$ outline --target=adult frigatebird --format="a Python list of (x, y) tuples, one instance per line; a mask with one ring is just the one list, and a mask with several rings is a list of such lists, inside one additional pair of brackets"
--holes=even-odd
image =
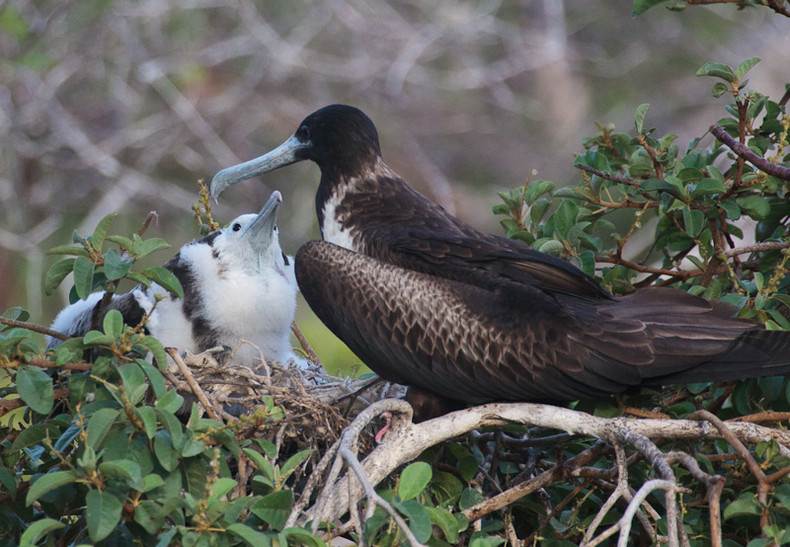
[(308, 242), (296, 254), (296, 273), (301, 292), (318, 317), (372, 369), (385, 378), (410, 386), (410, 399), (427, 407), (415, 411), (425, 417), (447, 409), (428, 405), (440, 400), (456, 406), (494, 401), (563, 402), (618, 393), (637, 386), (730, 380), (788, 373), (790, 369), (790, 333), (764, 330), (761, 325), (733, 317), (736, 308), (669, 288), (647, 288), (623, 297), (612, 297), (591, 278), (566, 261), (535, 251), (522, 243), (477, 231), (409, 187), (382, 159), (376, 128), (363, 112), (347, 105), (330, 105), (309, 115), (285, 143), (263, 156), (217, 173), (210, 188), (215, 199), (227, 186), (301, 160), (313, 160), (322, 172), (315, 205), (324, 242)]
[[(150, 314), (145, 328), (164, 345), (197, 353), (217, 346), (238, 347), (233, 362), (248, 366), (254, 365), (259, 358), (259, 352), (248, 345), (240, 345), (242, 339), (255, 343), (266, 358), (283, 362), (292, 357), (290, 340), (291, 326), (295, 312), (297, 287), (292, 258), (285, 255), (281, 249), (276, 224), (278, 209), (283, 200), (280, 192), (275, 191), (259, 213), (241, 215), (224, 228), (200, 240), (187, 244), (164, 266), (178, 278), (184, 291), (184, 299), (174, 297), (154, 282), (150, 288), (140, 285), (128, 293), (113, 296), (109, 305), (103, 310), (100, 306), (105, 292), (97, 292), (64, 308), (55, 319), (51, 329), (72, 336), (84, 336), (111, 309), (119, 309), (128, 325), (137, 325), (145, 314)], [(51, 338), (50, 347), (60, 342)], [(160, 300), (154, 307), (158, 295)]]

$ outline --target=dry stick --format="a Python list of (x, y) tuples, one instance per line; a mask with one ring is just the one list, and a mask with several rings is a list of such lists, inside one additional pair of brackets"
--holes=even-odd
[(720, 547), (722, 534), (721, 526), (720, 505), (719, 501), (721, 493), (727, 480), (723, 476), (715, 475), (710, 475), (702, 471), (696, 459), (683, 452), (674, 451), (666, 454), (666, 458), (669, 463), (677, 462), (684, 466), (691, 474), (694, 478), (707, 485), (707, 496), (709, 508), (709, 515), (711, 534), (711, 543), (712, 547)]
[(786, 421), (790, 420), (790, 412), (765, 411), (757, 413), (729, 419), (724, 422), (738, 421), (739, 422), (749, 422), (754, 423), (773, 422)]
[(375, 491), (374, 487), (368, 479), (364, 469), (356, 457), (348, 447), (341, 447), (339, 453), (354, 473), (362, 486), (369, 500), (377, 505), (382, 507), (395, 521), (404, 533), (412, 546), (419, 547), (423, 547), (423, 544), (416, 539), (407, 524), (394, 508)]
[[(674, 500), (675, 492), (679, 490), (674, 480), (658, 479), (654, 479), (644, 483), (636, 493), (626, 509), (619, 522), (621, 523), (620, 534), (617, 545), (619, 547), (627, 547), (628, 543), (628, 537), (634, 516), (640, 505), (653, 490), (659, 489), (664, 491), (667, 502)], [(670, 510), (669, 503), (667, 503), (667, 522), (669, 530), (668, 539), (667, 543), (670, 547), (679, 546), (678, 537), (678, 525), (677, 521), (674, 517), (674, 513), (670, 515)]]
[(193, 392), (205, 409), (211, 419), (219, 421), (219, 417), (208, 400), (205, 394), (194, 378), (191, 372), (181, 358), (176, 348), (167, 347), (166, 351), (171, 357), (176, 364)]
[(562, 464), (557, 465), (535, 477), (466, 509), (463, 513), (471, 523), (486, 515), (510, 504), (561, 479), (568, 469), (574, 468), (588, 464), (607, 452), (609, 448), (605, 442), (599, 441), (589, 448)]
[(64, 341), (68, 340), (72, 337), (33, 323), (4, 318), (0, 317), (0, 324), (4, 324), (10, 326), (20, 328), (47, 335), (54, 338)]
[(82, 362), (64, 363), (63, 365), (59, 365), (55, 362), (47, 359), (33, 359), (26, 361), (26, 364), (43, 368), (61, 368), (67, 370), (73, 370), (83, 372), (92, 370), (93, 363)]
[(768, 174), (784, 180), (790, 180), (790, 168), (774, 164), (750, 150), (746, 145), (734, 139), (720, 126), (715, 124), (710, 127), (710, 131), (716, 138), (727, 146), (741, 158), (748, 161), (760, 170)]
[(759, 252), (763, 252), (777, 250), (782, 250), (790, 247), (790, 242), (763, 242), (741, 248), (732, 249), (724, 251), (724, 255), (730, 258), (738, 255)]
[[(758, 501), (765, 507), (767, 503), (768, 482), (766, 480), (766, 476), (760, 466), (752, 456), (750, 452), (721, 419), (706, 410), (699, 410), (689, 415), (689, 418), (705, 420), (709, 422), (717, 428), (728, 443), (732, 446), (749, 468), (752, 473), (758, 481)], [(768, 524), (767, 513), (765, 510), (761, 516), (761, 528)]]
[(296, 337), (305, 353), (306, 353), (310, 361), (317, 364), (321, 364), (320, 360), (303, 334), (294, 320), (291, 325), (291, 329), (293, 333)]

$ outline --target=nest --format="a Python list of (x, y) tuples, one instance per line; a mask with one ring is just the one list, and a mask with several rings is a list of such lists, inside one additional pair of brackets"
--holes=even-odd
[[(175, 350), (167, 349), (173, 361), (168, 366), (165, 375), (170, 384), (189, 401), (196, 401), (201, 411), (210, 417), (225, 423), (246, 438), (266, 438), (279, 447), (290, 446), (300, 449), (315, 448), (320, 452), (338, 439), (345, 426), (372, 403), (387, 398), (404, 396), (405, 387), (376, 378), (358, 379), (328, 375), (317, 360), (292, 359), (285, 363), (267, 361), (262, 357), (257, 366), (251, 367), (233, 364), (232, 357), (223, 365), (222, 350), (216, 349), (197, 354), (179, 355)], [(274, 408), (267, 409), (266, 400), (267, 395), (274, 402)]]

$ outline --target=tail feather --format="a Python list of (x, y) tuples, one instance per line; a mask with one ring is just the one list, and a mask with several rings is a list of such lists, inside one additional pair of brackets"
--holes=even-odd
[(790, 376), (790, 332), (755, 329), (742, 333), (726, 350), (710, 359), (684, 371), (675, 371), (665, 376), (657, 376), (647, 379), (646, 383), (655, 385), (660, 384), (691, 383), (717, 381), (728, 381), (769, 376)]

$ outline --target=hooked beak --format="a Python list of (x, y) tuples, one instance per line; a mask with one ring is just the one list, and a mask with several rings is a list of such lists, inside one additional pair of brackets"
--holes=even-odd
[(276, 225), (278, 210), (282, 202), (282, 194), (278, 191), (274, 191), (258, 214), (253, 220), (242, 235), (242, 238), (248, 238), (252, 247), (258, 254), (262, 254), (271, 244), (273, 240), (272, 235)]
[(293, 134), (289, 139), (275, 149), (260, 157), (222, 170), (213, 177), (210, 186), (210, 194), (216, 201), (221, 192), (227, 187), (258, 175), (272, 171), (301, 160), (295, 156), (298, 150), (310, 147), (310, 143), (300, 142)]

